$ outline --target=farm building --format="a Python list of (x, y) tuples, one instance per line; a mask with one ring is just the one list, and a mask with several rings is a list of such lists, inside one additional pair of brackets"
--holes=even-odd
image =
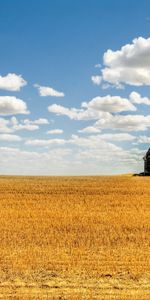
[(150, 175), (150, 148), (149, 148), (145, 156), (143, 157), (144, 161), (144, 175)]

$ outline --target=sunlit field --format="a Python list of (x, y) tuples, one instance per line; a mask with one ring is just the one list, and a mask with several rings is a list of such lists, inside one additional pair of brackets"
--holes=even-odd
[(85, 177), (0, 177), (0, 295), (0, 299), (110, 299), (134, 299), (150, 300), (150, 177), (123, 176)]

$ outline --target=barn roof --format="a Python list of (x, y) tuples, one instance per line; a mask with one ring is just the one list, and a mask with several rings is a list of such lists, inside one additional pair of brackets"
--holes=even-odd
[(146, 154), (146, 158), (150, 157), (150, 148), (149, 148)]

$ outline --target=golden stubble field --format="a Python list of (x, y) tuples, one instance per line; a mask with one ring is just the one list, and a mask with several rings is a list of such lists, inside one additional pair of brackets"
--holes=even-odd
[(119, 300), (131, 299), (150, 300), (150, 178), (146, 177), (119, 176), (89, 177), (6, 177), (0, 176), (0, 299), (100, 299), (115, 299)]

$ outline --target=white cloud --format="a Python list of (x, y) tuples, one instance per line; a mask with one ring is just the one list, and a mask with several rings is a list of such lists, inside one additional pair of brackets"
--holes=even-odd
[(10, 121), (10, 126), (12, 126), (12, 129), (13, 131), (24, 130), (32, 131), (40, 129), (39, 128), (39, 126), (35, 124), (34, 125), (34, 121), (32, 125), (32, 120), (30, 124), (30, 120), (26, 119), (21, 122), (18, 121), (16, 117), (12, 117)]
[[(39, 174), (40, 175), (58, 175), (62, 174), (62, 175), (66, 173), (66, 167), (70, 166), (68, 158), (72, 151), (70, 151), (72, 150), (67, 148), (63, 149), (59, 147), (51, 150), (51, 149), (42, 152), (32, 151), (27, 151), (12, 147), (0, 147), (1, 174), (13, 174), (21, 175), (19, 174), (27, 175), (31, 175), (31, 174), (35, 175)], [(76, 167), (76, 163), (72, 162), (72, 166), (74, 164)]]
[(101, 130), (93, 126), (90, 126), (86, 127), (80, 130), (78, 130), (78, 132), (83, 133), (100, 133), (101, 131)]
[(57, 115), (64, 115), (68, 117), (73, 120), (98, 120), (95, 124), (86, 128), (79, 130), (79, 132), (90, 133), (98, 133), (102, 129), (110, 129), (115, 130), (115, 129), (123, 131), (143, 131), (147, 130), (150, 126), (150, 115), (145, 116), (140, 114), (132, 114), (122, 115), (117, 113), (128, 111), (135, 111), (138, 109), (130, 102), (134, 102), (136, 104), (142, 104), (149, 105), (149, 99), (146, 97), (142, 97), (139, 93), (133, 92), (129, 95), (129, 101), (127, 98), (123, 98), (119, 96), (111, 96), (109, 95), (101, 97), (97, 97), (88, 102), (83, 102), (80, 109), (72, 108), (68, 108), (60, 105), (54, 104), (49, 106), (48, 109), (49, 111), (54, 113)]
[(45, 125), (49, 124), (49, 121), (47, 119), (43, 118), (38, 118), (40, 119), (33, 120), (25, 119), (22, 121), (24, 124), (33, 125)]
[(126, 133), (105, 133), (107, 134), (103, 134), (99, 135), (99, 138), (103, 139), (101, 140), (110, 141), (115, 141), (119, 142), (126, 141), (132, 141), (136, 139), (136, 137), (130, 134)]
[(139, 104), (150, 105), (150, 99), (147, 97), (140, 97), (142, 96), (138, 93), (134, 91), (133, 91), (129, 96), (131, 102), (135, 104)]
[(45, 125), (49, 124), (49, 121), (48, 120), (44, 118), (40, 118), (35, 120), (31, 120), (27, 119), (22, 120), (19, 122), (16, 117), (12, 117), (10, 120), (9, 126), (10, 124), (12, 131), (23, 130), (33, 131), (38, 130), (40, 125)]
[(40, 118), (35, 120), (23, 119), (25, 120), (18, 121), (18, 119), (14, 116), (9, 119), (0, 118), (0, 133), (12, 133), (16, 131), (23, 130), (33, 131), (38, 130), (40, 125), (45, 125), (49, 124), (49, 122), (48, 120), (44, 118)]
[(14, 116), (12, 117), (11, 117), (10, 121), (8, 121), (10, 125), (12, 125), (13, 126), (18, 125), (19, 122), (18, 121), (16, 117)]
[(41, 86), (37, 84), (33, 85), (38, 88), (39, 95), (43, 97), (47, 96), (60, 97), (64, 97), (65, 95), (64, 93), (56, 90), (51, 87), (43, 86)]
[(27, 106), (26, 103), (22, 100), (12, 96), (0, 96), (0, 115), (6, 115), (23, 114), (27, 114), (30, 112), (27, 110)]
[(33, 140), (28, 140), (24, 143), (27, 145), (40, 146), (46, 146), (54, 144), (59, 145), (63, 145), (67, 142), (63, 139), (31, 139)]
[(22, 77), (21, 75), (17, 75), (13, 73), (9, 73), (8, 75), (4, 76), (5, 77), (0, 76), (0, 89), (10, 91), (20, 91), (21, 87), (25, 86), (27, 83)]
[(74, 108), (68, 108), (61, 105), (53, 104), (48, 107), (49, 112), (55, 113), (57, 115), (65, 115), (69, 117), (70, 119), (79, 120), (94, 120), (99, 119), (103, 120), (108, 119), (111, 117), (111, 113), (116, 113), (126, 111), (136, 111), (136, 108), (128, 99), (119, 97), (120, 96), (114, 96), (106, 95), (108, 96), (100, 97), (96, 97), (92, 99), (92, 100), (88, 102), (84, 102), (81, 104), (81, 108), (78, 109)]
[(84, 106), (85, 106), (88, 108), (95, 110), (103, 111), (113, 113), (125, 111), (136, 111), (136, 107), (131, 103), (130, 102), (128, 99), (120, 97), (121, 96), (112, 96), (108, 95), (103, 97), (99, 96), (94, 98), (89, 102), (86, 105), (84, 102)]
[[(103, 129), (107, 129), (125, 131), (129, 132), (132, 131), (136, 131), (134, 132), (141, 131), (146, 131), (150, 126), (150, 116), (136, 115), (125, 115), (127, 116), (118, 115), (114, 116), (112, 114), (110, 118), (102, 119), (98, 120), (93, 126), (85, 127), (84, 129), (80, 130), (79, 131), (79, 132), (84, 133), (97, 133)], [(115, 138), (114, 133), (113, 133), (112, 137)]]
[(17, 142), (22, 140), (22, 138), (20, 136), (12, 134), (0, 134), (0, 141)]
[[(86, 109), (82, 108), (78, 109), (74, 108), (68, 108), (60, 105), (54, 104), (53, 104), (48, 107), (49, 112), (55, 113), (55, 114), (59, 116), (59, 115), (63, 115), (67, 116), (71, 119), (78, 120), (90, 120), (102, 118), (106, 118), (110, 116), (110, 114), (109, 112), (105, 112), (91, 109)], [(84, 102), (83, 106), (85, 104)]]
[(96, 75), (95, 76), (91, 76), (91, 78), (92, 82), (96, 85), (100, 85), (102, 80), (102, 76)]
[[(43, 125), (49, 124), (49, 121), (45, 118), (41, 118), (34, 120), (35, 121), (30, 121), (30, 124), (32, 122), (32, 124)], [(24, 122), (25, 122), (25, 121), (24, 120)]]
[(123, 83), (124, 84), (133, 85), (135, 86), (150, 85), (150, 38), (139, 37), (134, 39), (131, 44), (127, 44), (123, 46), (120, 50), (115, 51), (108, 49), (104, 54), (103, 59), (104, 67), (101, 72), (100, 77), (101, 75), (103, 80), (117, 87), (121, 87)]
[(49, 124), (49, 122), (48, 120), (44, 118), (40, 118), (35, 120), (23, 119), (25, 120), (18, 121), (18, 119), (14, 116), (9, 119), (0, 118), (0, 133), (11, 133), (15, 131), (24, 130), (33, 131), (38, 130), (40, 125), (45, 125)]
[(150, 137), (146, 136), (140, 136), (138, 140), (138, 143), (150, 143)]
[(62, 134), (63, 132), (63, 130), (61, 129), (53, 129), (48, 131), (47, 130), (47, 134)]
[(121, 148), (109, 142), (111, 141), (115, 141), (119, 142), (124, 141), (132, 141), (135, 139), (136, 139), (133, 135), (126, 133), (114, 133), (112, 134), (107, 134), (91, 135), (87, 137), (81, 137), (77, 135), (72, 135), (72, 138), (66, 142), (68, 143), (80, 146), (81, 147), (94, 148), (101, 149), (102, 151), (102, 147), (105, 146), (109, 148), (110, 147), (115, 150), (117, 149), (117, 150)]
[(101, 68), (101, 64), (95, 64), (95, 66), (93, 67), (97, 68)]
[(95, 124), (94, 126), (101, 129), (103, 128), (114, 129), (118, 129), (124, 131), (143, 131), (147, 130), (150, 126), (150, 116), (136, 115), (117, 115), (113, 116), (113, 115), (108, 119), (102, 120), (98, 120)]
[(51, 144), (58, 145), (66, 145), (64, 144), (71, 145), (75, 145), (81, 147), (94, 148), (98, 148), (102, 149), (102, 145), (106, 146), (106, 148), (110, 146), (111, 147), (116, 150), (117, 149), (119, 149), (119, 147), (111, 143), (108, 142), (111, 141), (115, 141), (119, 142), (124, 141), (132, 141), (136, 139), (136, 137), (130, 134), (126, 133), (116, 133), (112, 134), (107, 134), (91, 135), (87, 137), (81, 137), (77, 135), (72, 135), (70, 139), (36, 139), (28, 140), (24, 143), (27, 145), (38, 146), (44, 146), (42, 147), (53, 145)]
[(34, 124), (23, 124), (19, 123), (15, 125), (14, 124), (13, 129), (14, 131), (23, 130), (34, 131), (39, 129), (39, 126)]
[[(52, 139), (52, 141), (46, 140), (36, 140), (31, 143), (26, 142), (28, 149), (27, 151), (16, 148), (0, 147), (1, 173), (4, 174), (26, 174), (57, 175), (94, 174), (105, 174), (127, 172), (137, 172), (144, 153), (137, 148), (129, 150), (125, 150), (108, 141), (108, 138), (113, 140), (112, 136), (106, 136), (96, 135), (84, 138), (74, 135), (68, 140)], [(46, 150), (41, 149), (37, 152), (37, 146), (46, 147)], [(29, 150), (31, 145), (35, 146), (36, 151)], [(122, 139), (130, 139), (130, 137), (121, 136)], [(114, 141), (120, 138), (116, 134)]]
[(0, 118), (0, 133), (9, 133), (13, 132), (13, 129), (9, 127), (10, 123), (10, 121), (3, 118)]

